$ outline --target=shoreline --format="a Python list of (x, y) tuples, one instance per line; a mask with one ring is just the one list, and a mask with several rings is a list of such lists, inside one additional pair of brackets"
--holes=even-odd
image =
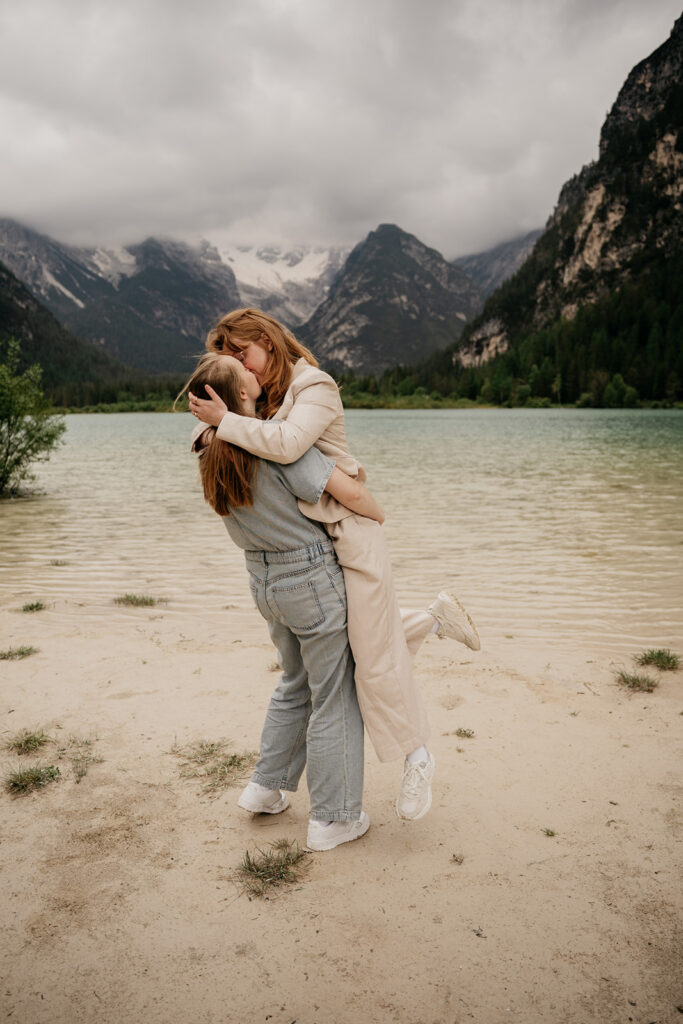
[[(502, 410), (571, 410), (583, 411), (587, 409), (610, 412), (635, 412), (653, 410), (662, 411), (683, 410), (683, 402), (664, 404), (660, 402), (641, 403), (636, 407), (626, 409), (601, 407), (581, 406), (574, 404), (528, 403), (524, 405), (494, 405), (463, 399), (453, 401), (448, 399), (417, 402), (410, 402), (404, 398), (389, 402), (377, 401), (342, 401), (344, 409), (383, 410), (405, 411), (420, 410), (438, 411), (443, 410)], [(53, 414), (68, 415), (93, 414), (97, 413), (108, 414), (127, 412), (151, 412), (156, 413), (187, 412), (187, 409), (175, 409), (167, 403), (156, 404), (148, 402), (132, 403), (125, 402), (102, 405), (78, 407), (54, 407), (49, 411)]]

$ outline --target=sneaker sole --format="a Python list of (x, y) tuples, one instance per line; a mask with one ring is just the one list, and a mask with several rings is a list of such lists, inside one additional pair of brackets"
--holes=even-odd
[(363, 836), (368, 830), (370, 826), (370, 821), (366, 812), (362, 811), (360, 819), (358, 821), (358, 829), (352, 834), (340, 836), (333, 840), (313, 842), (307, 841), (307, 848), (315, 852), (323, 852), (331, 850), (342, 844), (355, 840)]
[(261, 805), (251, 804), (248, 800), (244, 800), (241, 796), (236, 803), (239, 807), (251, 813), (277, 814), (283, 811), (289, 807), (289, 800), (285, 794), (279, 802), (271, 807), (265, 807)]

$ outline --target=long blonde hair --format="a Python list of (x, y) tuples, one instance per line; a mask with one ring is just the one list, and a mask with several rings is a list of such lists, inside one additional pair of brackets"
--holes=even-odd
[(269, 419), (280, 406), (291, 381), (293, 363), (302, 357), (311, 365), (317, 367), (318, 363), (310, 350), (300, 343), (289, 330), (268, 314), (253, 308), (236, 309), (225, 315), (208, 334), (206, 341), (207, 352), (233, 354), (241, 352), (251, 344), (258, 344), (268, 351), (268, 342), (272, 345), (266, 370), (261, 382), (264, 396), (263, 402), (259, 407), (259, 413)]
[[(252, 487), (256, 465), (256, 457), (246, 451), (218, 438), (213, 428), (210, 442), (201, 452), (199, 462), (200, 474), (205, 499), (220, 516), (228, 516), (232, 508), (252, 505)], [(229, 411), (244, 414), (241, 396), (241, 379), (238, 369), (232, 361), (214, 353), (207, 353), (199, 359), (196, 369), (178, 396), (176, 402), (188, 389), (199, 398), (211, 399), (205, 385), (210, 385), (223, 400)]]

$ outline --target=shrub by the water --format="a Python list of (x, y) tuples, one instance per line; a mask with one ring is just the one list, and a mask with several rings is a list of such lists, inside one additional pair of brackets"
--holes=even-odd
[(6, 360), (0, 364), (0, 496), (16, 493), (21, 483), (32, 478), (30, 467), (34, 462), (47, 460), (51, 452), (61, 441), (65, 425), (62, 417), (52, 414), (41, 387), (42, 369), (38, 364), (31, 366), (22, 373), (18, 372), (20, 360), (20, 344), (18, 340), (12, 339), (8, 342)]

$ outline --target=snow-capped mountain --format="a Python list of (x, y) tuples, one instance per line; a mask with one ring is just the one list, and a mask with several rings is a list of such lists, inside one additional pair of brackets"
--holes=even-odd
[(244, 304), (261, 308), (291, 327), (306, 321), (327, 295), (332, 282), (343, 265), (351, 248), (301, 246), (289, 249), (272, 246), (268, 247), (239, 246), (215, 242), (215, 247), (223, 262), (234, 271), (240, 295)]

